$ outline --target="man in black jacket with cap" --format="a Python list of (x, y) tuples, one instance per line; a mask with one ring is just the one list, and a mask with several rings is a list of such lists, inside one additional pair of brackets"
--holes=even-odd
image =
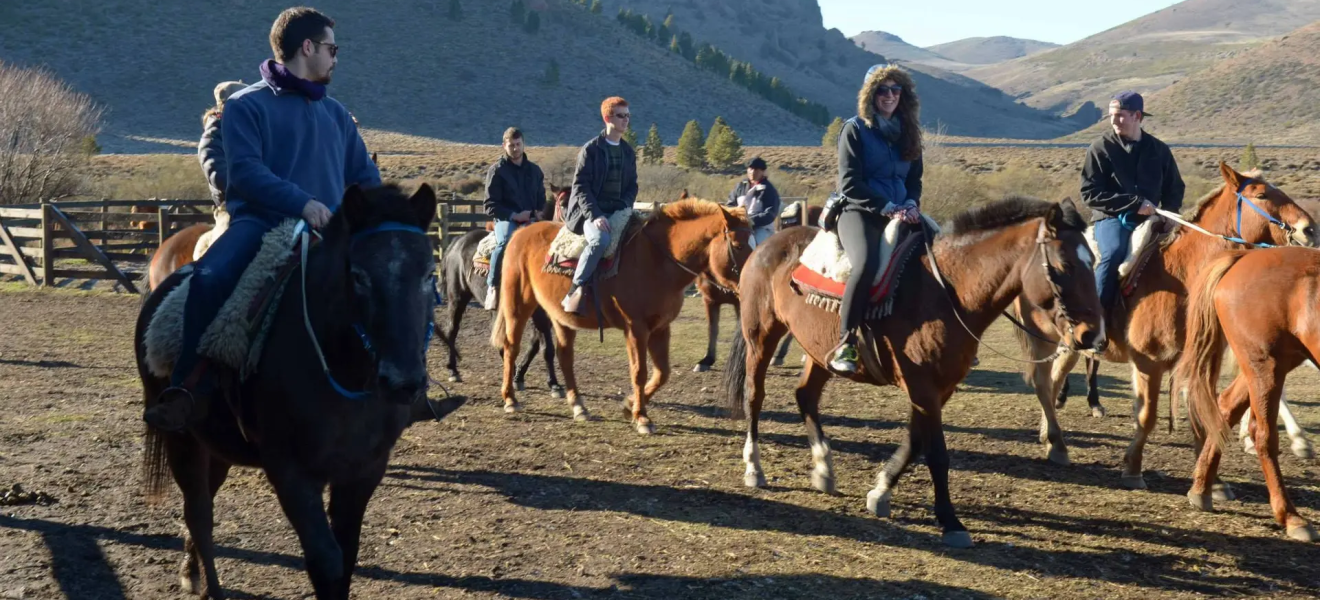
[(780, 211), (781, 200), (776, 188), (766, 178), (767, 163), (760, 157), (754, 157), (747, 166), (747, 178), (740, 181), (730, 194), (727, 205), (745, 208), (753, 229), (754, 245), (759, 245), (774, 232), (775, 220)]

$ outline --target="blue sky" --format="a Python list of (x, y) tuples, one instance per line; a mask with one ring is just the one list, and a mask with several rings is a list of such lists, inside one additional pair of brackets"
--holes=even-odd
[(909, 43), (923, 47), (967, 38), (1001, 35), (1065, 44), (1073, 42), (1174, 4), (1180, 0), (1143, 0), (1111, 3), (1063, 0), (820, 0), (825, 28), (837, 28), (850, 37), (863, 31), (879, 30), (900, 36)]

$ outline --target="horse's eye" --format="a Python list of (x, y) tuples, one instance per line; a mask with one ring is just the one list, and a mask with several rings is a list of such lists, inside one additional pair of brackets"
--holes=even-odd
[(353, 283), (355, 287), (360, 290), (365, 290), (370, 288), (370, 278), (363, 272), (356, 269), (352, 271)]
[(1262, 193), (1255, 195), (1255, 199), (1262, 200), (1268, 199), (1268, 198), (1267, 194), (1263, 193)]

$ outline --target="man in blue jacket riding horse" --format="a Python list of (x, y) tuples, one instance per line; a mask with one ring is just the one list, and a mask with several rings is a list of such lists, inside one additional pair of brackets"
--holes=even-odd
[(311, 8), (299, 7), (284, 10), (272, 25), (269, 41), (275, 57), (260, 65), (261, 81), (234, 94), (225, 102), (222, 124), (224, 154), (227, 160), (226, 203), (232, 219), (229, 228), (194, 266), (184, 317), (184, 338), (181, 354), (171, 376), (171, 386), (163, 392), (159, 402), (145, 411), (144, 420), (163, 431), (180, 431), (204, 418), (215, 386), (215, 376), (208, 361), (197, 354), (200, 339), (238, 283), (243, 271), (258, 253), (263, 236), (285, 219), (304, 219), (313, 229), (327, 225), (349, 185), (379, 186), (380, 173), (368, 154), (352, 117), (340, 103), (325, 94), (338, 58), (333, 19)]

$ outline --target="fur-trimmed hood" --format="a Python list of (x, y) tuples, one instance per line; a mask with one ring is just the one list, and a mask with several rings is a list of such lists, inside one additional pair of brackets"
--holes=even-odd
[(876, 122), (874, 97), (882, 81), (889, 80), (903, 87), (897, 112), (903, 130), (900, 141), (904, 160), (914, 160), (921, 155), (921, 147), (920, 104), (915, 91), (915, 83), (910, 75), (900, 67), (895, 65), (886, 65), (875, 69), (865, 78), (864, 83), (858, 94), (857, 109), (859, 119), (868, 127), (874, 127)]

